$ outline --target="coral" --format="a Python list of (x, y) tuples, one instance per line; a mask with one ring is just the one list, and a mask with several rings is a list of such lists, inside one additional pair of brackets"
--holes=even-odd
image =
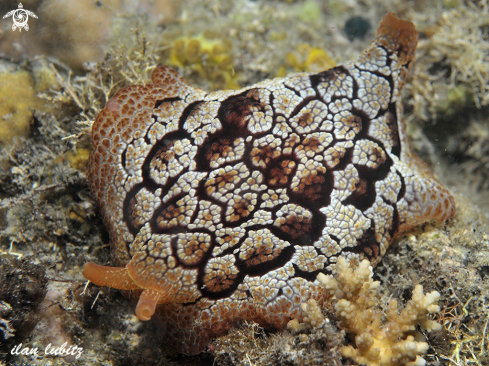
[(376, 269), (376, 276), (382, 280), (383, 286), (382, 304), (387, 303), (393, 293), (399, 296), (407, 296), (406, 288), (412, 288), (416, 282), (422, 281), (423, 286), (435, 289), (442, 294), (438, 302), (441, 309), (433, 318), (443, 326), (442, 331), (428, 335), (429, 342), (434, 351), (425, 356), (428, 363), (442, 359), (448, 364), (486, 364), (489, 360), (489, 345), (487, 341), (487, 301), (489, 294), (488, 270), (489, 266), (489, 227), (487, 221), (487, 210), (482, 210), (463, 197), (458, 197), (456, 201), (460, 202), (459, 212), (456, 218), (445, 226), (427, 226), (423, 232), (419, 230), (400, 240), (396, 250), (387, 253), (382, 262)]
[(391, 300), (386, 310), (386, 321), (382, 322), (382, 311), (377, 308), (379, 301), (378, 289), (381, 282), (372, 280), (373, 272), (369, 260), (363, 260), (354, 270), (344, 257), (340, 257), (337, 262), (334, 276), (318, 275), (318, 279), (333, 296), (334, 310), (340, 321), (339, 326), (355, 337), (356, 349), (352, 346), (343, 347), (341, 351), (342, 355), (351, 359), (360, 364), (376, 366), (399, 365), (424, 365), (424, 361), (420, 356), (428, 350), (428, 343), (416, 341), (413, 335), (418, 323), (427, 332), (441, 330), (441, 325), (428, 318), (429, 314), (439, 312), (440, 308), (436, 303), (440, 296), (436, 290), (424, 296), (422, 285), (416, 285), (412, 294), (412, 298), (398, 314), (397, 300)]
[(301, 304), (301, 311), (303, 315), (303, 322), (301, 322), (296, 318), (289, 321), (287, 325), (287, 329), (293, 332), (298, 333), (308, 329), (313, 329), (318, 327), (326, 320), (324, 316), (321, 311), (321, 308), (314, 299), (308, 299), (305, 303)]
[(56, 79), (53, 71), (46, 59), (39, 57), (25, 64), (21, 67), (5, 60), (0, 60), (0, 146), (5, 147), (10, 147), (16, 139), (21, 137), (26, 138), (33, 132), (35, 123), (35, 115), (45, 113), (51, 114), (57, 110), (60, 104), (55, 101), (45, 103), (42, 92), (45, 93), (51, 90), (59, 90), (59, 85)]
[(30, 132), (30, 126), (33, 116), (33, 111), (41, 106), (41, 102), (36, 96), (34, 81), (31, 75), (28, 71), (21, 69), (15, 72), (0, 73), (0, 122), (0, 144), (10, 144), (14, 136), (27, 136)]

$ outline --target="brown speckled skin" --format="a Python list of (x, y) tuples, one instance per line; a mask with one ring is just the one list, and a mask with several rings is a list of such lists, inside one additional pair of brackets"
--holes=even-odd
[(225, 332), (235, 321), (250, 320), (283, 329), (290, 318), (300, 316), (300, 304), (310, 298), (323, 301), (324, 293), (316, 277), (319, 272), (330, 273), (339, 255), (355, 260), (366, 257), (377, 264), (396, 233), (429, 220), (445, 220), (454, 215), (454, 199), (432, 176), (424, 164), (413, 154), (406, 136), (399, 96), (416, 48), (417, 33), (412, 24), (388, 13), (379, 27), (376, 38), (356, 62), (349, 62), (319, 74), (294, 74), (280, 79), (268, 80), (240, 90), (208, 93), (189, 86), (174, 70), (159, 66), (152, 74), (152, 84), (121, 89), (100, 113), (93, 126), (92, 135), (94, 151), (91, 155), (89, 169), (90, 183), (110, 233), (115, 264), (126, 268), (131, 279), (142, 289), (156, 290), (164, 298), (155, 315), (169, 346), (188, 355), (201, 352), (214, 336)]

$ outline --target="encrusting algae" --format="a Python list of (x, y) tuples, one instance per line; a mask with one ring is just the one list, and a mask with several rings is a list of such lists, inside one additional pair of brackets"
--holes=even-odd
[(289, 68), (292, 68), (292, 72), (320, 72), (332, 68), (337, 65), (326, 51), (322, 49), (312, 47), (307, 44), (303, 44), (298, 46), (295, 52), (290, 52), (286, 54), (286, 65), (279, 67), (277, 74), (277, 76), (282, 77), (286, 75)]
[(175, 66), (181, 68), (188, 68), (191, 72), (196, 74), (201, 78), (206, 78), (210, 80), (212, 88), (216, 89), (221, 88), (236, 89), (240, 87), (237, 81), (238, 76), (234, 73), (234, 58), (232, 52), (232, 43), (230, 39), (223, 38), (214, 36), (210, 32), (192, 37), (179, 38), (172, 43), (168, 65)]

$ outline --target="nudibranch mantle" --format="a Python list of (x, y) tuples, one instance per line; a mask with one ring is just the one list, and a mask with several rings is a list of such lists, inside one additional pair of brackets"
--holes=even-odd
[(129, 86), (117, 92), (98, 116), (92, 127), (93, 152), (90, 157), (89, 178), (110, 235), (115, 268), (88, 263), (82, 274), (96, 284), (132, 291), (140, 299), (135, 311), (141, 320), (155, 319), (160, 323), (169, 346), (186, 354), (200, 353), (214, 336), (222, 334), (238, 321), (248, 320), (283, 329), (289, 320), (300, 315), (300, 304), (312, 298), (321, 303), (326, 293), (315, 277), (321, 272), (330, 273), (340, 255), (357, 261), (365, 257), (377, 263), (397, 233), (430, 220), (446, 220), (455, 214), (455, 203), (448, 191), (435, 180), (425, 165), (413, 153), (405, 132), (400, 94), (415, 53), (417, 34), (413, 24), (390, 13), (382, 19), (375, 39), (357, 60), (317, 74), (301, 73), (262, 82), (240, 90), (207, 93), (191, 86), (169, 67), (157, 67), (152, 74), (152, 84)]

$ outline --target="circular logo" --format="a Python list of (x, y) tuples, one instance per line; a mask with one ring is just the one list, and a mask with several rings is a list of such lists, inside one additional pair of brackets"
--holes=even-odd
[(12, 30), (15, 31), (18, 27), (19, 31), (21, 31), (23, 27), (27, 32), (29, 30), (28, 21), (29, 15), (35, 18), (38, 18), (34, 13), (28, 10), (24, 9), (23, 10), (23, 5), (19, 2), (18, 9), (10, 11), (4, 16), (3, 17), (4, 19), (8, 17), (12, 16), (13, 21)]

